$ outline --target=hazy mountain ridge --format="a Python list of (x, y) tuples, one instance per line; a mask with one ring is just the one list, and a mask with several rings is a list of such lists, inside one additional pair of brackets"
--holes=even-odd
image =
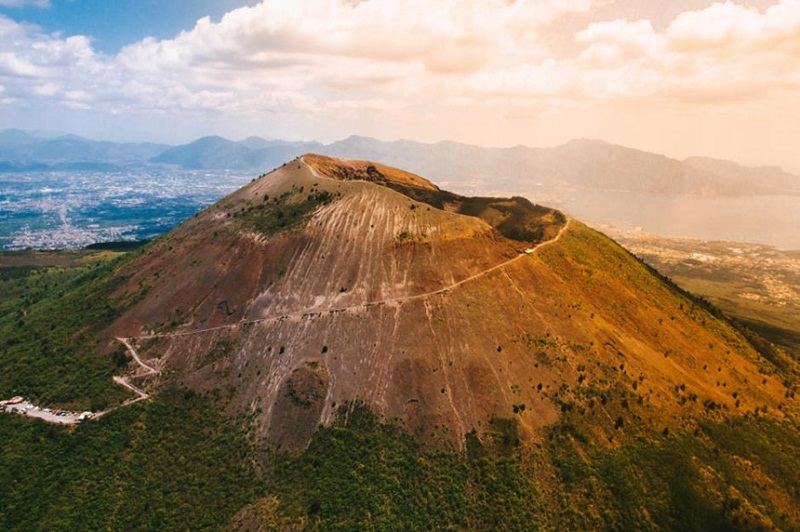
[(366, 158), (407, 169), (451, 186), (477, 182), (505, 193), (519, 193), (544, 187), (549, 190), (574, 187), (674, 195), (736, 196), (755, 195), (800, 195), (800, 177), (775, 167), (745, 167), (733, 162), (701, 157), (691, 157), (683, 161), (598, 140), (579, 139), (551, 148), (517, 146), (509, 148), (486, 148), (450, 141), (427, 143), (405, 140), (387, 142), (368, 137), (354, 136), (325, 145), (315, 141), (288, 141), (249, 137), (238, 142), (218, 136), (208, 136), (180, 146), (170, 146), (148, 143), (118, 143), (88, 140), (74, 135), (38, 136), (19, 130), (0, 131), (0, 171), (31, 171), (51, 169), (98, 169), (148, 164), (171, 165), (186, 169), (242, 170), (265, 172), (301, 154), (311, 152), (340, 157)]
[(399, 165), (437, 180), (453, 183), (470, 179), (484, 180), (503, 191), (533, 190), (537, 187), (580, 187), (644, 192), (660, 194), (738, 195), (757, 194), (800, 194), (800, 177), (770, 168), (762, 173), (760, 168), (747, 168), (734, 163), (701, 165), (695, 160), (682, 161), (664, 156), (611, 144), (598, 140), (576, 139), (554, 148), (535, 148), (520, 146), (509, 148), (484, 148), (452, 142), (429, 144), (406, 141), (384, 142), (364, 137), (353, 137), (325, 146), (324, 153), (336, 156), (350, 157), (365, 153), (388, 164)]
[[(170, 185), (159, 193), (178, 204), (206, 206), (254, 178), (307, 151), (347, 158), (364, 157), (429, 177), (449, 190), (469, 196), (523, 196), (534, 202), (558, 208), (595, 226), (645, 230), (653, 234), (768, 244), (788, 249), (800, 249), (796, 228), (800, 220), (800, 177), (772, 167), (749, 168), (727, 161), (693, 157), (684, 161), (591, 140), (575, 140), (554, 148), (483, 148), (450, 141), (429, 144), (406, 140), (387, 142), (357, 135), (326, 145), (315, 142), (271, 140), (253, 136), (237, 142), (216, 136), (202, 138), (182, 146), (139, 145), (96, 142), (65, 135), (8, 130), (0, 133), (0, 172), (6, 173), (5, 206), (0, 208), (0, 242), (46, 247), (78, 245), (84, 241), (50, 236), (68, 230), (63, 220), (68, 218), (86, 234), (95, 234), (97, 224), (130, 234), (130, 227), (149, 223), (133, 202), (125, 205), (125, 220), (96, 202), (91, 183), (110, 184), (112, 204), (126, 186), (125, 176), (148, 177)], [(186, 219), (181, 211), (164, 210), (163, 226), (170, 229)], [(34, 160), (32, 153), (45, 153), (48, 160)], [(33, 239), (27, 237), (30, 230), (38, 233)], [(215, 196), (208, 196), (211, 190), (222, 190)], [(50, 216), (44, 223), (40, 211)]]
[(121, 143), (91, 140), (75, 135), (44, 136), (15, 129), (0, 131), (0, 167), (5, 171), (27, 171), (51, 168), (60, 169), (91, 169), (107, 167), (145, 164), (149, 159), (158, 155), (168, 148), (167, 145), (152, 143)]
[(236, 142), (215, 135), (199, 139), (188, 144), (168, 149), (149, 161), (153, 163), (177, 165), (189, 169), (229, 169), (263, 171), (271, 169), (305, 152), (320, 150), (323, 146), (316, 142), (269, 141), (259, 137), (250, 137), (242, 141)]

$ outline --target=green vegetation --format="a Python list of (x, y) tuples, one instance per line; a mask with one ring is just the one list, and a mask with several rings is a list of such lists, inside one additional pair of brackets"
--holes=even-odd
[(541, 502), (533, 478), (527, 474), (521, 461), (490, 446), (484, 447), (473, 434), (470, 459), (452, 449), (433, 450), (422, 448), (418, 442), (397, 426), (380, 423), (368, 409), (356, 405), (333, 426), (320, 428), (306, 451), (299, 455), (285, 454), (277, 455), (267, 500), (280, 499), (279, 506), (288, 522), (306, 522), (311, 529), (382, 530), (481, 529), (503, 530), (528, 529), (539, 521)]
[(483, 434), (468, 433), (463, 452), (447, 447), (425, 447), (398, 426), (379, 422), (371, 411), (360, 405), (344, 405), (334, 426), (320, 427), (306, 450), (298, 453), (259, 452), (248, 440), (245, 421), (222, 417), (216, 404), (190, 391), (166, 389), (152, 402), (128, 407), (70, 430), (15, 416), (0, 416), (0, 530), (147, 529), (222, 529), (228, 524), (244, 530), (269, 521), (276, 527), (301, 526), (308, 529), (468, 529), (472, 530), (613, 529), (750, 530), (773, 525), (787, 530), (795, 527), (800, 485), (795, 474), (800, 464), (800, 434), (791, 422), (755, 417), (703, 424), (696, 432), (633, 438), (616, 448), (599, 445), (570, 417), (550, 430), (542, 444), (524, 448), (519, 442), (514, 419), (494, 419)]
[(155, 401), (119, 409), (100, 419), (82, 424), (73, 430), (11, 415), (0, 416), (0, 530), (202, 530), (222, 528), (237, 510), (253, 499), (258, 487), (252, 464), (252, 451), (241, 428), (233, 421), (224, 419), (207, 401), (193, 393), (171, 389), (162, 392)]
[(269, 518), (286, 526), (302, 524), (311, 529), (470, 529), (474, 530), (597, 529), (749, 530), (774, 526), (787, 530), (796, 527), (800, 485), (794, 473), (800, 465), (800, 434), (792, 422), (752, 417), (720, 422), (706, 422), (698, 430), (670, 436), (669, 431), (633, 437), (621, 446), (607, 447), (592, 440), (572, 415), (549, 430), (544, 444), (525, 448), (518, 441), (514, 419), (495, 419), (479, 439), (477, 432), (468, 433), (464, 451), (425, 448), (397, 426), (379, 423), (369, 410), (357, 406), (332, 427), (320, 428), (306, 451), (299, 454), (277, 454), (261, 505), (269, 508)]
[(396, 237), (396, 241), (399, 243), (403, 243), (415, 240), (415, 236), (409, 232), (407, 231), (401, 231)]
[[(584, 511), (567, 516), (567, 528), (598, 528), (700, 530), (737, 530), (768, 529), (773, 525), (783, 529), (794, 529), (797, 524), (796, 510), (800, 493), (796, 472), (800, 464), (799, 432), (793, 423), (767, 419), (742, 418), (725, 422), (705, 422), (698, 431), (670, 436), (667, 430), (661, 436), (637, 437), (616, 449), (604, 449), (585, 445), (587, 438), (568, 421), (552, 430), (548, 449), (563, 485), (563, 496), (569, 500), (577, 500), (590, 493), (593, 502)], [(769, 494), (760, 484), (765, 482), (772, 486)]]
[(555, 349), (559, 346), (555, 341), (546, 336), (542, 336), (536, 337), (529, 333), (525, 333), (522, 337), (525, 344), (528, 349)]
[(17, 267), (0, 269), (0, 365), (0, 398), (21, 395), (44, 404), (56, 404), (74, 409), (99, 410), (128, 396), (127, 392), (114, 385), (111, 378), (125, 362), (124, 357), (104, 356), (98, 354), (96, 334), (113, 321), (124, 309), (146, 293), (147, 287), (141, 287), (140, 293), (124, 300), (115, 299), (112, 295), (123, 280), (119, 277), (112, 281), (107, 274), (130, 258), (132, 254), (110, 261), (90, 261), (70, 268), (54, 267)]
[(244, 227), (250, 230), (256, 231), (268, 237), (272, 236), (280, 232), (301, 227), (320, 206), (328, 204), (334, 199), (334, 195), (326, 191), (313, 191), (304, 196), (302, 189), (294, 189), (279, 197), (270, 199), (266, 195), (262, 202), (251, 204), (235, 213), (234, 217), (241, 221)]

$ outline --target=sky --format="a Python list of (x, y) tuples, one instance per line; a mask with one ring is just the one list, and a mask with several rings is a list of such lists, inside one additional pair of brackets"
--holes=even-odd
[(593, 138), (677, 157), (700, 155), (729, 159), (749, 165), (775, 164), (800, 174), (800, 0), (713, 1), (699, 0), (197, 0), (0, 0), (0, 128), (64, 131), (98, 139), (182, 143), (213, 133), (237, 140), (249, 136), (330, 141), (356, 134), (391, 140), (402, 138), (428, 142), (451, 140), (487, 146), (555, 146), (574, 138)]

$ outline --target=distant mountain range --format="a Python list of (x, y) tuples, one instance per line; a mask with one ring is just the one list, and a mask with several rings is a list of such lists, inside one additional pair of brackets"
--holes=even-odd
[(0, 131), (0, 171), (32, 171), (49, 169), (68, 170), (86, 170), (109, 171), (127, 166), (147, 164), (150, 160), (171, 147), (167, 145), (151, 143), (120, 143), (90, 140), (76, 135), (62, 135), (54, 137), (46, 134), (38, 134), (15, 129)]
[(553, 148), (514, 147), (508, 148), (487, 148), (447, 141), (430, 144), (404, 140), (388, 142), (356, 135), (327, 145), (314, 141), (302, 142), (264, 139), (257, 136), (235, 141), (216, 136), (204, 137), (187, 144), (173, 147), (151, 143), (119, 143), (90, 140), (72, 135), (57, 136), (36, 134), (19, 130), (0, 131), (0, 171), (75, 170), (109, 171), (132, 166), (153, 165), (170, 165), (186, 169), (230, 170), (266, 172), (304, 153), (316, 153), (340, 157), (368, 159), (406, 168), (458, 189), (468, 184), (474, 187), (520, 194), (527, 190), (548, 190), (572, 188), (624, 191), (674, 195), (735, 196), (762, 195), (800, 195), (800, 177), (775, 167), (745, 167), (729, 161), (698, 157), (681, 160), (611, 144), (597, 140), (574, 140)]

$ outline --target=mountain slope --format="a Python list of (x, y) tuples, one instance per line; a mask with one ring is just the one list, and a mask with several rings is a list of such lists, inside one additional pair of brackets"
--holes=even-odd
[[(595, 434), (605, 440), (619, 432), (618, 417), (628, 418), (625, 431), (688, 429), (705, 417), (768, 410), (780, 417), (788, 390), (780, 378), (768, 374), (770, 365), (736, 330), (664, 282), (612, 241), (555, 211), (526, 205), (540, 230), (516, 233), (503, 224), (513, 216), (507, 200), (485, 201), (472, 215), (476, 202), (440, 191), (420, 177), (373, 164), (306, 156), (262, 177), (161, 239), (118, 274), (128, 279), (119, 294), (149, 293), (111, 326), (108, 335), (133, 338), (143, 354), (180, 371), (184, 382), (200, 390), (231, 389), (231, 410), (257, 414), (261, 433), (277, 445), (304, 446), (319, 423), (331, 423), (337, 406), (362, 400), (387, 419), (398, 419), (425, 440), (443, 438), (461, 446), (469, 431), (486, 429), (495, 418), (514, 418), (524, 441), (532, 441), (570, 409), (584, 410)], [(598, 404), (601, 397), (620, 397), (619, 402)]]
[(216, 136), (210, 136), (198, 139), (186, 145), (170, 148), (150, 160), (155, 163), (174, 164), (193, 169), (214, 168), (222, 166), (233, 168), (238, 168), (241, 163), (239, 161), (247, 155), (251, 150), (232, 141)]

